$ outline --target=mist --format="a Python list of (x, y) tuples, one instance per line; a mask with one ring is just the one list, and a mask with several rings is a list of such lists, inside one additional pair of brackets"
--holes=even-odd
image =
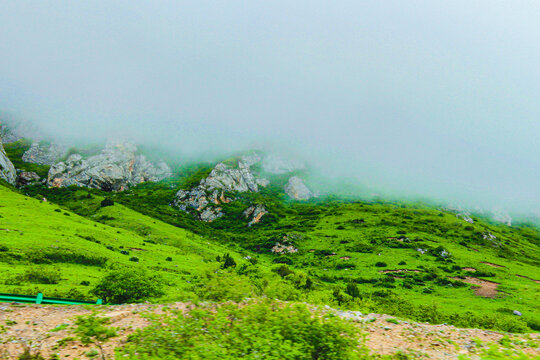
[(344, 183), (397, 197), (434, 199), (471, 206), (501, 207), (515, 213), (540, 212), (540, 3), (536, 1), (320, 1), (104, 1), (0, 1), (0, 111), (6, 116), (32, 121), (53, 137), (89, 142), (118, 135), (175, 152), (180, 160), (190, 160), (256, 148), (274, 150), (306, 161), (319, 178), (318, 182), (338, 188)]

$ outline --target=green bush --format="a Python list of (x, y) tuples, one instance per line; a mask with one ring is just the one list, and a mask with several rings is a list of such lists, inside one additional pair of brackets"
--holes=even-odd
[(305, 305), (293, 305), (270, 302), (258, 302), (240, 306), (229, 304), (217, 307), (208, 307), (192, 310), (188, 313), (176, 312), (165, 315), (151, 315), (151, 326), (138, 330), (128, 338), (128, 343), (122, 348), (117, 350), (121, 358), (154, 360), (193, 359), (281, 359), (285, 360), (314, 359), (340, 360), (357, 359), (366, 354), (365, 347), (358, 347), (360, 335), (357, 327), (343, 319), (320, 312), (311, 313)]
[(149, 298), (163, 295), (163, 280), (157, 275), (151, 275), (143, 270), (126, 269), (114, 270), (103, 277), (96, 286), (92, 289), (91, 293), (102, 299), (107, 303), (127, 303), (140, 301)]

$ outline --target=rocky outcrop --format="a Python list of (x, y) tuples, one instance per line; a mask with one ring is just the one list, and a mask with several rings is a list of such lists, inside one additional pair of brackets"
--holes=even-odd
[(48, 185), (55, 187), (64, 187), (73, 185), (100, 189), (106, 191), (122, 191), (131, 186), (144, 182), (151, 181), (155, 182), (171, 176), (171, 169), (163, 162), (155, 164), (148, 161), (144, 155), (137, 154), (137, 147), (131, 143), (121, 142), (109, 142), (100, 154), (85, 159), (79, 154), (71, 154), (66, 161), (57, 163), (51, 166), (48, 176)]
[(23, 186), (25, 186), (37, 183), (41, 180), (40, 176), (37, 173), (33, 172), (27, 172), (23, 171), (17, 175), (16, 184), (18, 187)]
[(300, 200), (308, 200), (316, 196), (304, 183), (302, 179), (297, 176), (292, 176), (289, 180), (287, 184), (285, 185), (284, 189), (286, 193), (291, 199)]
[(254, 205), (247, 208), (243, 213), (244, 217), (249, 220), (248, 226), (250, 227), (254, 224), (255, 224), (259, 223), (264, 215), (268, 213), (268, 212), (264, 206), (260, 204), (256, 205)]
[(15, 186), (16, 178), (16, 171), (14, 165), (13, 165), (5, 152), (1, 139), (0, 140), (0, 179), (3, 179), (9, 183)]
[(41, 165), (52, 165), (57, 162), (67, 154), (67, 148), (62, 145), (51, 143), (46, 143), (42, 142), (40, 143), (34, 142), (31, 146), (23, 155), (22, 160), (26, 162), (33, 163)]
[(207, 177), (201, 180), (200, 184), (190, 190), (182, 190), (178, 191), (171, 205), (176, 207), (185, 212), (194, 212), (197, 217), (201, 220), (209, 222), (214, 220), (224, 215), (222, 209), (219, 205), (230, 202), (234, 200), (228, 193), (241, 192), (258, 192), (260, 186), (266, 186), (268, 181), (255, 175), (251, 168), (252, 166), (260, 161), (259, 155), (250, 155), (244, 156), (234, 165), (228, 165), (224, 163), (217, 164)]

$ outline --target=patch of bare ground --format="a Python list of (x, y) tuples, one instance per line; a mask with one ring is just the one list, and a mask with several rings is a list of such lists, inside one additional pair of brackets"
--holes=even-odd
[(480, 263), (482, 263), (489, 266), (497, 268), (505, 268), (505, 266), (496, 264), (489, 262), (485, 262), (481, 261)]
[(477, 270), (476, 269), (471, 267), (463, 267), (462, 270), (467, 271), (473, 272)]
[(537, 283), (540, 284), (540, 280), (536, 280), (526, 276), (522, 275), (516, 274), (517, 277), (519, 277), (527, 279)]
[(498, 293), (497, 288), (499, 284), (495, 282), (490, 281), (466, 276), (468, 277), (450, 277), (454, 280), (459, 280), (466, 283), (474, 285), (473, 287), (475, 295), (485, 297), (491, 298), (495, 298)]
[[(40, 353), (44, 358), (48, 359), (57, 354), (59, 359), (87, 358), (85, 354), (97, 347), (93, 345), (83, 345), (73, 333), (76, 316), (91, 314), (93, 310), (111, 319), (110, 326), (118, 328), (116, 337), (111, 338), (102, 345), (104, 358), (109, 360), (114, 359), (114, 349), (124, 345), (129, 334), (148, 325), (147, 320), (141, 315), (146, 312), (162, 313), (163, 307), (187, 311), (193, 306), (185, 303), (175, 303), (164, 305), (138, 304), (111, 306), (68, 306), (0, 304), (0, 323), (5, 327), (0, 336), (0, 360), (18, 359), (28, 345), (33, 353)], [(372, 314), (365, 315), (352, 311), (342, 311), (324, 307), (330, 311), (335, 312), (338, 316), (355, 321), (367, 334), (366, 344), (373, 354), (388, 355), (399, 353), (409, 354), (412, 358), (449, 359), (457, 359), (461, 355), (473, 355), (478, 352), (478, 340), (485, 344), (494, 343), (509, 335), (515, 340), (511, 346), (515, 349), (533, 355), (540, 355), (538, 346), (530, 347), (531, 342), (538, 344), (540, 340), (540, 334), (516, 335), (478, 329), (462, 329), (447, 325), (435, 325), (395, 320), (387, 321), (392, 318), (388, 315)]]

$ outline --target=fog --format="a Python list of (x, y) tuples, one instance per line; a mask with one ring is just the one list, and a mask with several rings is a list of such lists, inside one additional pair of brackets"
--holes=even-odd
[(431, 198), (469, 206), (500, 207), (516, 212), (540, 212), (540, 5), (539, 1), (358, 1), (138, 1), (0, 1), (0, 111), (6, 116), (35, 122), (48, 133), (77, 141), (93, 141), (118, 134), (138, 142), (171, 150), (186, 160), (257, 148), (281, 151), (307, 161), (324, 186), (356, 185), (393, 196)]

